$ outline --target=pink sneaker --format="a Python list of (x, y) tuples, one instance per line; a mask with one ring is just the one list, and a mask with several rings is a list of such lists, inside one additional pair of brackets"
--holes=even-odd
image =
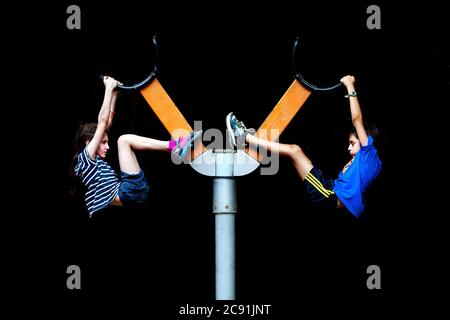
[(198, 131), (194, 131), (189, 133), (189, 134), (170, 141), (170, 148), (172, 153), (177, 153), (180, 158), (182, 158), (186, 155), (187, 151), (193, 144), (195, 140), (201, 136), (202, 132), (202, 130)]

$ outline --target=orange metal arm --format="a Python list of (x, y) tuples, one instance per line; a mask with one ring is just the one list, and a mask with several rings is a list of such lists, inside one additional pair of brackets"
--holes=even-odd
[[(193, 131), (191, 127), (160, 83), (156, 77), (150, 84), (140, 90), (141, 93), (147, 102), (173, 138), (177, 138), (183, 134)], [(199, 147), (194, 149), (192, 159), (194, 159), (206, 150), (202, 143)]]

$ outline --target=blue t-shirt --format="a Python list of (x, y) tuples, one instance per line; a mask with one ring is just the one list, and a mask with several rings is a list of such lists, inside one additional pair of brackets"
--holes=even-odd
[(337, 196), (349, 211), (358, 218), (359, 218), (364, 209), (364, 193), (373, 181), (378, 175), (381, 169), (382, 164), (378, 156), (377, 151), (373, 144), (373, 138), (368, 135), (368, 143), (366, 146), (362, 146), (359, 152), (355, 155), (353, 160), (345, 172), (345, 174), (342, 170), (335, 181), (334, 190)]
[(85, 199), (86, 206), (90, 216), (95, 212), (105, 207), (113, 201), (117, 195), (121, 183), (115, 172), (108, 163), (103, 160), (97, 155), (95, 160), (90, 159), (88, 154), (87, 147), (78, 155), (77, 164), (74, 170), (76, 175), (79, 176), (87, 188)]

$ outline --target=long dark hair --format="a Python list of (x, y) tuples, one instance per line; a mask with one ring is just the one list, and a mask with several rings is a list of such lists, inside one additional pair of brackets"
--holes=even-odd
[(86, 142), (94, 137), (97, 126), (97, 123), (83, 123), (85, 124), (80, 124), (75, 135), (72, 145), (72, 156), (70, 168), (69, 173), (70, 178), (71, 176), (71, 184), (69, 192), (71, 196), (77, 196), (81, 186), (80, 185), (81, 183), (78, 177), (75, 176), (74, 169), (77, 163), (77, 158), (80, 152), (82, 152), (86, 146)]

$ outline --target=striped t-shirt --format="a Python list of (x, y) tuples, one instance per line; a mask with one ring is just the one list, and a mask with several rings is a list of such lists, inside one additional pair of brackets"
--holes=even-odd
[(81, 180), (87, 188), (87, 191), (85, 195), (85, 203), (90, 216), (95, 212), (105, 207), (113, 201), (117, 195), (120, 186), (120, 182), (115, 172), (108, 163), (103, 160), (97, 155), (95, 160), (90, 159), (88, 153), (87, 147), (77, 156), (77, 164), (74, 170), (76, 175), (80, 177)]

